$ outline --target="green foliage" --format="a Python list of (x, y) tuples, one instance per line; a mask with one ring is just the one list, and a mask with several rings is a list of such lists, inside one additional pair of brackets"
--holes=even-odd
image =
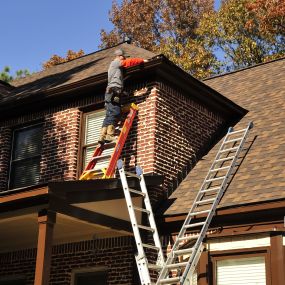
[(15, 77), (10, 74), (10, 68), (9, 66), (5, 66), (3, 70), (0, 73), (0, 80), (1, 80), (8, 83), (9, 82), (15, 79), (23, 78), (24, 77), (31, 74), (29, 72), (27, 69), (22, 70), (18, 70), (17, 69)]
[(262, 29), (260, 19), (250, 6), (254, 2), (251, 0), (227, 0), (222, 3), (221, 9), (217, 12), (213, 11), (205, 15), (202, 20), (199, 27), (198, 32), (203, 38), (207, 39), (207, 45), (213, 48), (218, 47), (225, 53), (225, 60), (222, 65), (228, 70), (233, 70), (253, 65), (253, 64), (260, 63), (272, 58), (277, 58), (284, 55), (285, 48), (284, 39), (277, 31), (269, 33), (268, 29)]
[(108, 33), (102, 29), (101, 34), (101, 48), (112, 46), (120, 42), (126, 36), (130, 37), (136, 45), (157, 53), (163, 53), (175, 63), (186, 71), (199, 78), (206, 77), (214, 73), (218, 69), (219, 65), (210, 47), (206, 46), (202, 37), (198, 35), (196, 31), (201, 17), (205, 13), (213, 10), (213, 0), (187, 0), (183, 1), (171, 0), (123, 0), (121, 5), (114, 1), (110, 15), (110, 19), (114, 25), (114, 29)]
[[(101, 31), (101, 48), (110, 47), (120, 42), (126, 36), (132, 38), (134, 44), (157, 53), (163, 53), (184, 70), (199, 78), (207, 77), (212, 74), (227, 70), (233, 70), (280, 57), (285, 55), (285, 0), (224, 0), (219, 11), (213, 11), (213, 0), (123, 0), (120, 5), (114, 0), (109, 20), (115, 25), (111, 32)], [(215, 51), (222, 51), (224, 59), (216, 60)]]

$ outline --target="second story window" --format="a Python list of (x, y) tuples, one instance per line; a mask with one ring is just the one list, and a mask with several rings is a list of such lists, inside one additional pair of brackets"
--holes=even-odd
[[(98, 143), (99, 135), (100, 137), (100, 132), (104, 117), (105, 117), (105, 111), (103, 110), (97, 110), (99, 111), (92, 112), (85, 114), (84, 127), (84, 132), (83, 151), (82, 149), (83, 155), (83, 170), (87, 164), (90, 160)], [(106, 157), (106, 159), (101, 160), (96, 163), (95, 169), (101, 169), (107, 167), (108, 163), (110, 159)], [(104, 155), (112, 154), (114, 148), (112, 148), (104, 150)]]
[(12, 149), (10, 170), (9, 189), (24, 187), (37, 184), (39, 182), (40, 168), (40, 161), (42, 148), (42, 144), (43, 128), (42, 124), (37, 124), (27, 127), (23, 128), (15, 129), (13, 133), (13, 140)]

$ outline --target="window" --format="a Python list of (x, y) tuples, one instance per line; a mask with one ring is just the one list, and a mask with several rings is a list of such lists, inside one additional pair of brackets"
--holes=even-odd
[(42, 146), (42, 142), (43, 128), (42, 124), (39, 124), (31, 126), (14, 130), (13, 134), (13, 138), (11, 160), (10, 170), (9, 189), (18, 188), (37, 184), (39, 182), (40, 166), (40, 162)]
[(79, 272), (74, 274), (74, 279), (72, 284), (75, 285), (107, 285), (107, 272), (105, 271), (94, 271), (92, 272)]
[(5, 278), (4, 276), (4, 279), (0, 279), (0, 285), (25, 285), (26, 283), (24, 278), (16, 278), (10, 277), (12, 278), (7, 277)]
[[(99, 138), (100, 134), (101, 127), (105, 116), (105, 110), (99, 110), (101, 111), (92, 112), (85, 115), (84, 126), (84, 131), (83, 154), (83, 170), (91, 158), (97, 145), (97, 142)], [(101, 169), (107, 167), (110, 158), (106, 158), (101, 160), (96, 163), (95, 169)], [(114, 148), (109, 148), (104, 151), (104, 155), (112, 154)]]
[(265, 285), (266, 281), (265, 256), (253, 256), (255, 257), (239, 258), (227, 259), (221, 260), (217, 260), (216, 265), (216, 285)]

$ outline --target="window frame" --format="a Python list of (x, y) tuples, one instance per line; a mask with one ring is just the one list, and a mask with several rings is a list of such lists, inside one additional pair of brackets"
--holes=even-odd
[[(95, 143), (85, 144), (87, 127), (87, 117), (90, 115), (101, 112), (106, 112), (104, 108), (105, 107), (99, 106), (98, 108), (94, 109), (89, 109), (85, 111), (83, 109), (82, 114), (81, 123), (80, 134), (79, 153), (79, 159), (78, 172), (78, 176), (79, 178), (84, 169), (84, 164), (86, 152), (86, 149), (89, 147), (96, 147), (98, 144), (97, 140)], [(98, 129), (98, 132), (100, 132), (100, 129)], [(105, 118), (105, 113), (104, 116)]]
[(91, 267), (87, 268), (73, 269), (71, 273), (71, 285), (77, 285), (76, 279), (77, 275), (80, 275), (92, 273), (105, 273), (106, 275), (106, 282), (108, 282), (108, 267), (104, 266), (99, 266), (97, 267)]
[(259, 247), (261, 248), (249, 249), (244, 249), (230, 250), (222, 251), (210, 252), (210, 258), (212, 275), (212, 283), (210, 284), (217, 285), (217, 261), (232, 259), (246, 258), (257, 257), (261, 256), (264, 257), (265, 263), (265, 265), (266, 285), (270, 285), (271, 284), (270, 259), (270, 249), (267, 247)]
[[(18, 126), (12, 129), (12, 133), (11, 148), (9, 164), (8, 181), (8, 190), (23, 188), (31, 186), (38, 185), (39, 183), (40, 182), (37, 183), (19, 187), (11, 187), (12, 175), (13, 164), (18, 161), (28, 161), (37, 157), (39, 158), (39, 165), (41, 161), (43, 142), (43, 138), (44, 124), (41, 120), (40, 122), (36, 122), (26, 125)], [(41, 149), (41, 153), (32, 157), (22, 159), (18, 159), (18, 160), (13, 159), (14, 150), (15, 146), (15, 134), (16, 132), (21, 130), (30, 129), (37, 126), (41, 126), (42, 128)]]

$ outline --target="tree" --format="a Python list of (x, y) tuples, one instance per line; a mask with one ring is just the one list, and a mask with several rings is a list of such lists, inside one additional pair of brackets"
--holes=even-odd
[(16, 79), (22, 78), (28, 75), (30, 75), (30, 72), (26, 69), (22, 70), (18, 70), (17, 69), (15, 77), (10, 74), (10, 67), (6, 65), (0, 73), (0, 80), (1, 80), (8, 83), (9, 82)]
[[(233, 70), (249, 66), (254, 64), (263, 62), (273, 57), (275, 58), (283, 56), (285, 50), (284, 39), (284, 33), (283, 35), (270, 24), (271, 30), (266, 26), (267, 20), (263, 19), (264, 6), (259, 6), (261, 2), (271, 2), (272, 6), (274, 1), (282, 1), (280, 0), (225, 0), (218, 12), (212, 11), (204, 15), (199, 28), (198, 32), (202, 37), (207, 39), (209, 47), (217, 47), (223, 51), (226, 57), (224, 63), (227, 70)], [(284, 13), (282, 12), (277, 16), (283, 18), (283, 20), (279, 18), (280, 22), (284, 21)], [(273, 18), (267, 14), (268, 18)]]
[[(264, 61), (274, 59), (279, 57), (285, 55), (285, 0), (255, 0), (248, 3), (246, 8), (253, 13), (257, 20), (259, 24), (259, 29), (262, 34), (271, 44), (274, 48), (274, 52), (265, 56)], [(254, 24), (252, 20), (247, 23), (247, 26), (250, 30)]]
[(77, 52), (70, 50), (67, 51), (66, 57), (61, 57), (57, 55), (53, 55), (50, 59), (42, 64), (43, 69), (47, 69), (53, 66), (57, 65), (61, 63), (67, 62), (71, 60), (75, 59), (84, 55), (85, 54), (83, 50), (81, 49)]
[(205, 44), (203, 37), (197, 34), (197, 29), (200, 19), (204, 13), (207, 13), (213, 10), (213, 0), (187, 0), (183, 1), (171, 0), (123, 0), (120, 5), (114, 0), (110, 14), (110, 20), (114, 25), (114, 29), (108, 33), (104, 30), (101, 30), (101, 48), (109, 47), (121, 42), (121, 39), (127, 36), (133, 39), (133, 43), (139, 46), (157, 53), (163, 53), (179, 66), (196, 77), (200, 78), (208, 76), (215, 72), (218, 67), (218, 63), (210, 47)]

